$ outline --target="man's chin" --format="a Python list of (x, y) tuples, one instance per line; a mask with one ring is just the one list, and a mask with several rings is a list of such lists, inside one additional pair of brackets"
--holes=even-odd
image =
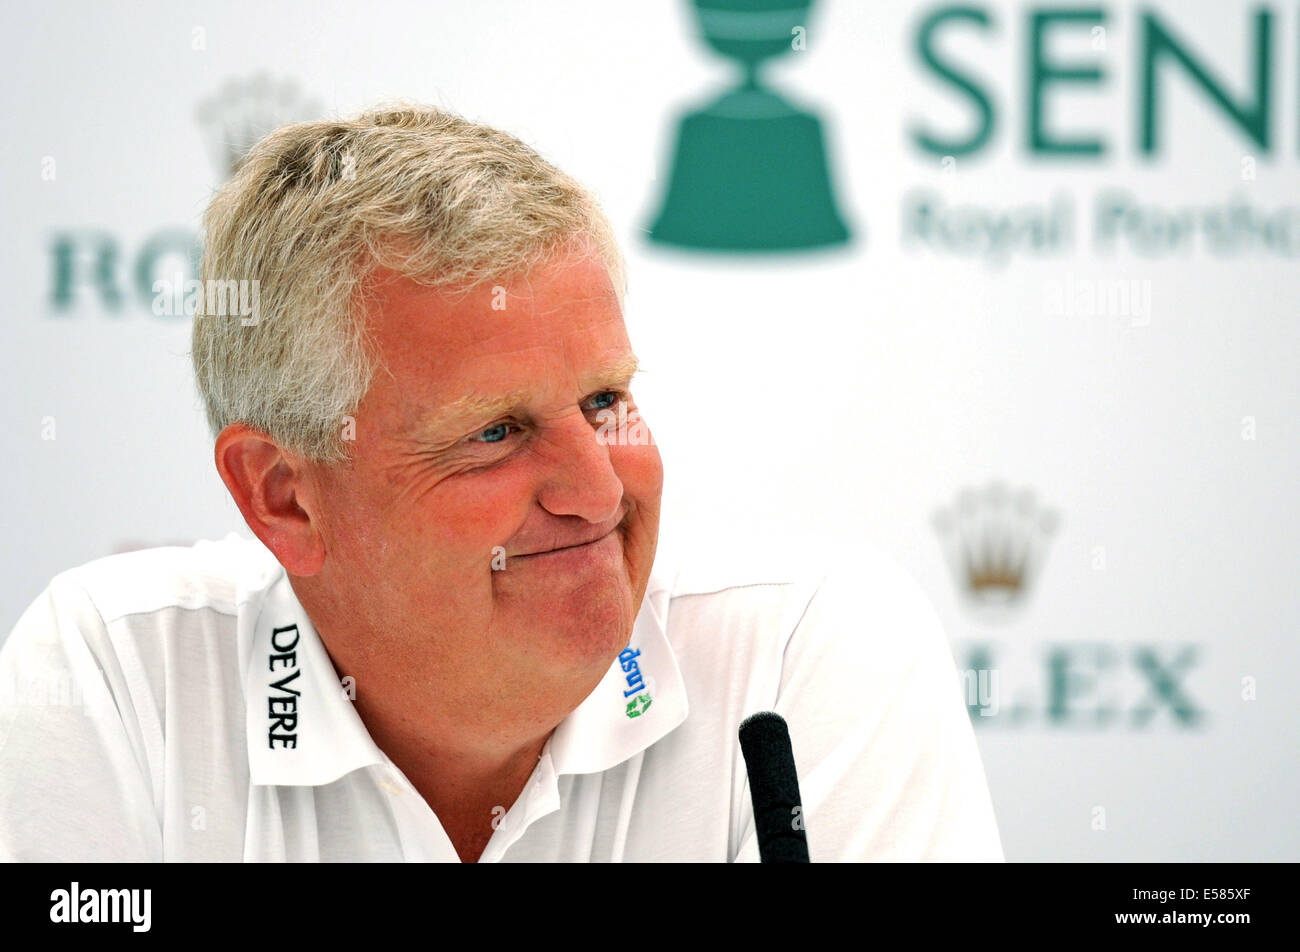
[(596, 589), (588, 585), (551, 600), (534, 614), (524, 629), (538, 632), (539, 637), (533, 643), (538, 649), (538, 662), (558, 671), (565, 671), (575, 677), (596, 671), (603, 672), (628, 643), (636, 614), (632, 593), (623, 579), (618, 584)]

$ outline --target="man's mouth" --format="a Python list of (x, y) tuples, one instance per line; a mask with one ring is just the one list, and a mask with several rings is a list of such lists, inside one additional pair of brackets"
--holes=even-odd
[(579, 554), (584, 550), (594, 549), (610, 541), (612, 537), (616, 535), (617, 530), (613, 529), (603, 535), (593, 540), (522, 555), (516, 555), (514, 559), (530, 559), (547, 556), (552, 556), (567, 553)]

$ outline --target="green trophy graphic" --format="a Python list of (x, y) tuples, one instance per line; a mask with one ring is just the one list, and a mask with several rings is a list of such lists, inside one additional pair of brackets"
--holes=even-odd
[(821, 124), (816, 116), (798, 109), (759, 82), (758, 70), (764, 60), (791, 50), (806, 23), (812, 0), (692, 0), (704, 38), (715, 51), (744, 65), (744, 82), (701, 109), (688, 112), (679, 121), (670, 184), (648, 237), (656, 243), (722, 251), (776, 251), (797, 250), (845, 243), (850, 235), (834, 201)]

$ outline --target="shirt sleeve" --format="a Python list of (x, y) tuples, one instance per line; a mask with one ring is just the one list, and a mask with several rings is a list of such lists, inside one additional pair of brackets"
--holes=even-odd
[[(799, 779), (804, 821), (811, 861), (1004, 861), (1004, 857), (988, 787), (948, 641), (940, 619), (919, 584), (891, 558), (881, 553), (862, 554), (825, 574), (792, 631), (785, 648), (779, 692), (774, 708), (788, 722)], [(751, 818), (737, 860), (758, 860)]]
[(0, 649), (0, 861), (161, 861), (162, 841), (148, 770), (140, 746), (131, 707), (102, 617), (79, 585), (63, 576), (55, 579), (27, 610)]

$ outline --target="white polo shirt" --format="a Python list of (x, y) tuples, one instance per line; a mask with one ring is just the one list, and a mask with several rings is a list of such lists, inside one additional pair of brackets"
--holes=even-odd
[[(434, 812), (370, 736), (281, 566), (261, 544), (232, 535), (223, 540), (106, 557), (58, 575), (24, 614), (0, 651), (0, 859), (26, 861), (459, 861)], [(774, 709), (789, 722), (812, 860), (1003, 860), (1001, 845), (979, 756), (942, 625), (917, 583), (888, 556), (867, 546), (848, 563), (809, 573), (747, 572), (724, 565), (670, 571), (657, 562), (627, 649), (598, 686), (553, 732), (525, 789), (501, 816), (480, 861), (757, 861), (758, 853), (738, 726), (749, 713)]]

